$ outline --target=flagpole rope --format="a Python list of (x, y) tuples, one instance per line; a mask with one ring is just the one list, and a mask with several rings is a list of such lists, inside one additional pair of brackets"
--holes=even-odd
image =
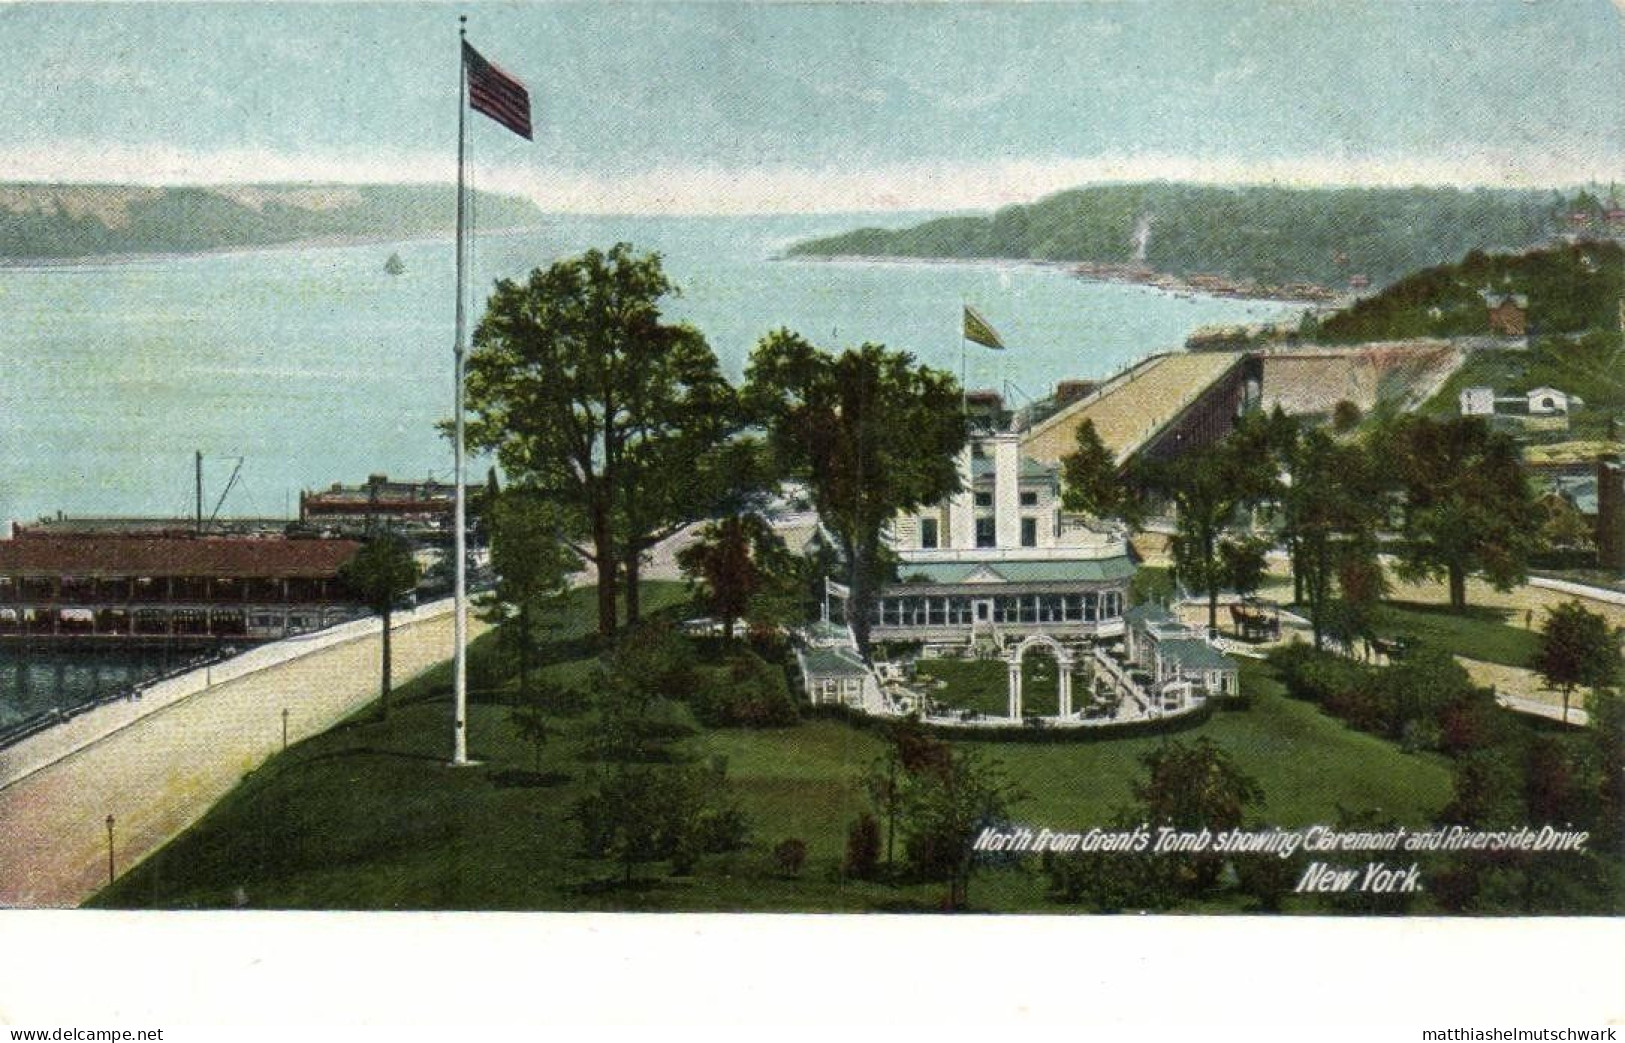
[(453, 642), (454, 646), (453, 751), (451, 763), (455, 766), (467, 765), (467, 692), (466, 649), (467, 626), (466, 557), (466, 522), (464, 357), (466, 333), (466, 206), (465, 177), (467, 142), (467, 63), (466, 16), (459, 16), (458, 133), (456, 283), (454, 365), (455, 378), (454, 419), (455, 442), (454, 455), (454, 577)]

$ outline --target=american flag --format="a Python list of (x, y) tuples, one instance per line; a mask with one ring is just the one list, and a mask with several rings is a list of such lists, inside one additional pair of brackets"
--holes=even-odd
[(533, 140), (529, 94), (522, 83), (491, 63), (465, 42), (463, 46), (463, 57), (467, 75), (468, 95), (469, 104), (473, 109), (486, 115), (527, 140)]

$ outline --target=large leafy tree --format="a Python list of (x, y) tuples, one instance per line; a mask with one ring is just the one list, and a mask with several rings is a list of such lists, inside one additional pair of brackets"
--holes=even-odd
[(968, 438), (957, 381), (949, 374), (915, 364), (913, 356), (869, 343), (833, 356), (786, 329), (767, 335), (754, 351), (747, 372), (747, 395), (754, 413), (769, 431), (771, 446), (782, 469), (805, 480), (821, 519), (839, 544), (850, 589), (849, 620), (863, 655), (868, 655), (871, 605), (884, 568), (881, 530), (897, 513), (921, 508), (960, 488), (955, 458)]
[(370, 540), (341, 568), (340, 579), (361, 597), (364, 603), (381, 618), (382, 626), (379, 719), (388, 717), (391, 692), (392, 639), (392, 616), (395, 610), (403, 606), (420, 578), (420, 570), (407, 541), (396, 533), (386, 533)]
[[(509, 477), (550, 502), (573, 549), (595, 567), (598, 577), (598, 629), (606, 637), (617, 627), (617, 595), (623, 575), (635, 582), (640, 554), (663, 535), (706, 512), (705, 498), (716, 489), (711, 481), (681, 481), (685, 475), (723, 477), (726, 469), (707, 464), (740, 426), (735, 398), (703, 337), (693, 328), (661, 322), (660, 301), (677, 292), (664, 274), (658, 254), (638, 254), (624, 242), (605, 252), (594, 250), (531, 272), (526, 281), (499, 280), (475, 334), (468, 366), (469, 443), (494, 452)], [(628, 616), (637, 618), (636, 594), (628, 589)]]
[[(1142, 806), (1146, 822), (1155, 827), (1166, 827), (1182, 831), (1210, 830), (1215, 833), (1241, 826), (1249, 808), (1263, 806), (1264, 794), (1258, 782), (1233, 761), (1230, 755), (1205, 736), (1188, 745), (1178, 740), (1166, 741), (1140, 758), (1147, 776), (1133, 784), (1133, 793)], [(1219, 856), (1195, 855), (1185, 868), (1181, 885), (1197, 892), (1211, 885), (1222, 867)]]
[(1230, 570), (1221, 552), (1244, 506), (1271, 498), (1276, 469), (1263, 424), (1253, 422), (1239, 427), (1220, 443), (1191, 452), (1163, 464), (1146, 466), (1147, 481), (1170, 499), (1176, 509), (1176, 525), (1171, 547), (1175, 571), (1182, 585), (1207, 595), (1209, 630), (1216, 629), (1218, 592), (1228, 583)]
[(1507, 590), (1525, 578), (1527, 558), (1538, 542), (1539, 519), (1530, 487), (1512, 438), (1492, 431), (1481, 417), (1462, 417), (1439, 421), (1410, 413), (1385, 426), (1374, 443), (1377, 455), (1391, 470), (1402, 495), (1403, 537), (1399, 574), (1411, 578), (1447, 578), (1450, 606), (1459, 611), (1467, 606), (1466, 581), (1470, 575), (1480, 575), (1498, 589)]
[(714, 356), (696, 331), (680, 327), (665, 362), (668, 369), (663, 388), (642, 391), (628, 406), (630, 439), (620, 465), (622, 494), (618, 500), (616, 532), (620, 548), (626, 622), (631, 625), (640, 621), (639, 582), (644, 553), (684, 527), (703, 518), (751, 511), (760, 506), (764, 490), (773, 483), (768, 454), (757, 438), (737, 437), (744, 422), (737, 392), (720, 376)]
[(1320, 648), (1329, 629), (1347, 641), (1351, 631), (1363, 630), (1370, 608), (1383, 592), (1376, 533), (1382, 518), (1382, 481), (1366, 452), (1356, 445), (1339, 442), (1321, 430), (1305, 433), (1290, 452), (1290, 484), (1282, 496), (1283, 531), (1288, 543), (1299, 601), (1306, 605), (1316, 648)]
[(735, 620), (748, 615), (757, 600), (782, 592), (787, 598), (795, 581), (794, 565), (783, 541), (759, 514), (745, 513), (710, 522), (700, 532), (696, 540), (676, 556), (681, 570), (700, 586), (700, 598), (707, 611), (722, 618), (726, 638), (733, 639)]
[(1008, 777), (999, 763), (983, 757), (978, 750), (944, 745), (940, 755), (916, 762), (903, 776), (899, 796), (901, 830), (910, 867), (924, 877), (948, 882), (947, 909), (963, 909), (968, 901), (968, 888), (977, 863), (973, 842), (982, 828), (1007, 821), (1010, 808), (1026, 796)]
[(531, 669), (534, 647), (534, 619), (537, 600), (561, 592), (581, 562), (563, 538), (561, 518), (544, 498), (529, 488), (512, 487), (489, 495), (486, 512), (490, 534), (492, 563), (497, 574), (495, 609), (515, 642), (518, 660), (519, 703), (526, 704), (532, 702)]
[(1535, 668), (1549, 687), (1559, 689), (1563, 695), (1564, 720), (1567, 720), (1571, 694), (1576, 686), (1583, 685), (1596, 689), (1613, 684), (1620, 675), (1620, 642), (1602, 615), (1589, 611), (1577, 601), (1570, 601), (1549, 609), (1534, 661)]

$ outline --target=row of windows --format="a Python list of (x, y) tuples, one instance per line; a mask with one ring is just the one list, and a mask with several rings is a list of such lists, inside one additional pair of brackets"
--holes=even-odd
[[(256, 614), (246, 617), (241, 609), (132, 609), (103, 609), (95, 611), (75, 608), (55, 610), (0, 607), (0, 633), (131, 634), (202, 634), (233, 635), (246, 633), (248, 628), (279, 630), (284, 626), (280, 615)], [(306, 630), (321, 626), (321, 615), (291, 614), (286, 623), (289, 630)]]
[[(272, 602), (311, 600), (325, 600), (330, 592), (329, 581), (317, 579), (290, 579), (206, 577), (134, 577), (94, 579), (70, 577), (16, 577), (0, 575), (0, 601), (123, 601), (146, 602), (179, 601), (249, 601)], [(337, 594), (339, 584), (333, 583), (330, 590)]]
[(838, 680), (825, 678), (816, 685), (812, 701), (816, 704), (843, 704), (859, 708), (862, 704), (862, 685), (860, 680), (847, 678)]
[[(1036, 507), (1039, 503), (1039, 494), (1035, 491), (1022, 491), (1019, 495), (1020, 505), (1024, 507)], [(993, 507), (993, 494), (989, 492), (975, 492), (974, 501), (976, 507), (989, 508)]]
[[(980, 549), (997, 547), (996, 522), (993, 517), (980, 517), (975, 520), (975, 546)], [(921, 518), (920, 523), (920, 545), (922, 549), (937, 549), (940, 543), (939, 521), (935, 518)], [(1035, 517), (1022, 517), (1020, 521), (1020, 547), (1038, 547), (1038, 529), (1039, 519)]]
[(879, 598), (871, 615), (873, 624), (883, 626), (931, 626), (968, 625), (974, 622), (1031, 623), (1095, 622), (1120, 618), (1123, 605), (1120, 591), (1105, 591), (1074, 594), (997, 595), (991, 598), (974, 598), (970, 596), (911, 596)]

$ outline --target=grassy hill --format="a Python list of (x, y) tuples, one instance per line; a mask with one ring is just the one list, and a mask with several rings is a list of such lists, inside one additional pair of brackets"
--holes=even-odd
[[(0, 184), (0, 261), (67, 259), (115, 255), (193, 252), (219, 248), (258, 246), (322, 239), (401, 238), (452, 231), (455, 218), (455, 190), (449, 185), (282, 185), (153, 188), (140, 186)], [(519, 227), (535, 223), (542, 215), (532, 203), (513, 197), (477, 193), (481, 227), (490, 229)]]
[(1380, 291), (1320, 320), (1310, 333), (1324, 343), (1346, 343), (1425, 337), (1481, 335), (1489, 333), (1488, 311), (1480, 292), (1487, 290), (1500, 294), (1521, 294), (1528, 298), (1527, 319), (1532, 335), (1618, 330), (1620, 299), (1625, 293), (1625, 248), (1617, 241), (1599, 239), (1521, 252), (1492, 254), (1477, 249), (1468, 253), (1458, 262), (1431, 266), (1407, 275)]
[(1625, 418), (1625, 339), (1619, 330), (1621, 301), (1625, 296), (1625, 245), (1605, 240), (1564, 244), (1515, 254), (1468, 253), (1461, 261), (1420, 270), (1345, 309), (1302, 324), (1299, 336), (1325, 343), (1358, 343), (1422, 337), (1487, 336), (1488, 312), (1480, 291), (1524, 295), (1528, 302), (1529, 344), (1476, 350), (1421, 409), (1432, 416), (1456, 416), (1460, 391), (1469, 386), (1486, 386), (1509, 396), (1549, 385), (1581, 397), (1586, 405), (1572, 416), (1566, 438), (1613, 438), (1611, 423)]
[[(1182, 276), (1208, 274), (1275, 284), (1305, 281), (1339, 287), (1358, 274), (1378, 285), (1476, 249), (1518, 249), (1543, 240), (1556, 231), (1572, 203), (1553, 192), (1441, 188), (1369, 189), (1298, 189), (1146, 183), (1079, 188), (986, 215), (944, 217), (902, 230), (865, 229), (797, 244), (789, 253), (799, 256), (886, 256), (932, 258), (1012, 258), (1116, 264), (1141, 263), (1158, 272)], [(1143, 239), (1143, 262), (1135, 253)]]
[[(649, 865), (630, 886), (618, 882), (614, 864), (586, 857), (572, 807), (592, 788), (594, 766), (580, 751), (591, 717), (560, 717), (542, 750), (539, 768), (491, 689), (470, 708), (470, 748), (480, 767), (447, 769), (448, 671), (443, 667), (406, 687), (389, 722), (379, 723), (367, 712), (268, 761), (192, 828), (95, 898), (96, 906), (162, 908), (745, 910), (929, 910), (938, 907), (940, 884), (846, 880), (839, 875), (847, 828), (869, 805), (861, 777), (883, 749), (872, 731), (821, 718), (772, 729), (702, 728), (685, 742), (696, 758), (725, 757), (730, 788), (752, 826), (746, 849), (703, 858), (689, 875)], [(1182, 738), (1209, 737), (1259, 780), (1266, 797), (1260, 821), (1287, 826), (1336, 821), (1340, 808), (1374, 809), (1412, 826), (1428, 822), (1450, 797), (1450, 767), (1438, 755), (1403, 753), (1392, 743), (1350, 729), (1309, 704), (1287, 698), (1265, 665), (1245, 664), (1250, 709), (1221, 713)], [(1021, 821), (1067, 829), (1089, 829), (1131, 803), (1142, 756), (1164, 740), (1151, 737), (1077, 744), (977, 743), (1029, 796), (1013, 809)], [(548, 674), (580, 680), (588, 665), (592, 591), (576, 591), (548, 614)], [(1067, 911), (1051, 902), (1037, 865), (988, 869), (970, 892), (975, 908), (997, 911)], [(497, 644), (487, 634), (474, 646), (470, 672), (475, 687), (512, 684), (493, 670)], [(770, 852), (788, 837), (806, 842), (808, 864), (793, 877), (776, 867)], [(672, 583), (647, 590), (646, 608), (680, 599), (682, 588)], [(1216, 912), (1244, 907), (1234, 894), (1190, 906)]]

